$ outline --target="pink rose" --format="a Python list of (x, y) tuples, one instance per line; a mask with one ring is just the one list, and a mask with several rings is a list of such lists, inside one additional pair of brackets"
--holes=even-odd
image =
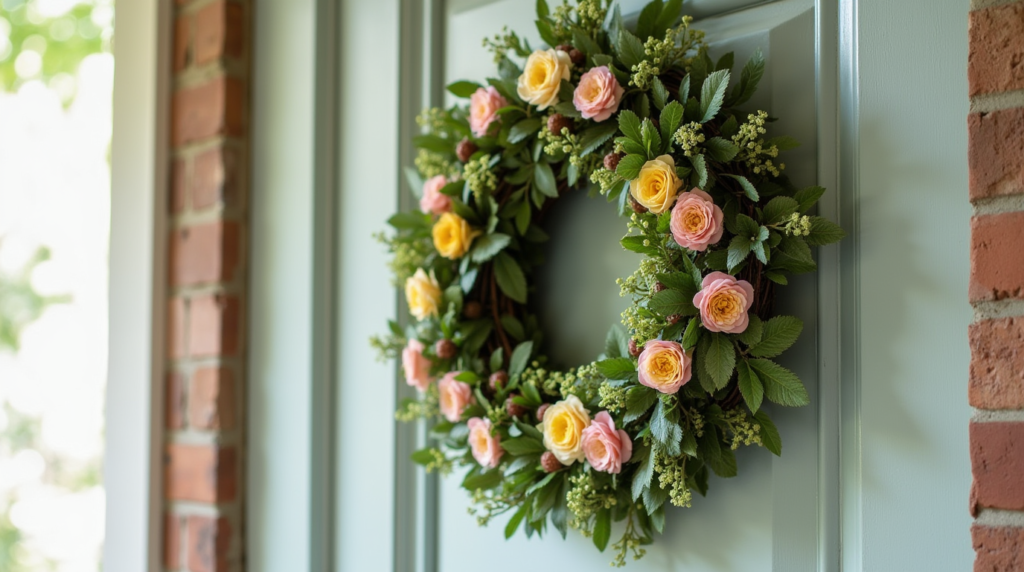
[(492, 434), (492, 422), (488, 419), (475, 417), (468, 420), (469, 435), (468, 440), (474, 457), (481, 466), (489, 468), (497, 467), (504, 452), (500, 445), (500, 440), (498, 436)]
[(693, 304), (699, 309), (703, 325), (710, 331), (738, 334), (743, 332), (747, 328), (749, 320), (747, 313), (753, 302), (754, 291), (750, 283), (744, 280), (736, 280), (733, 276), (720, 272), (714, 272), (703, 278), (701, 290), (693, 297)]
[(660, 340), (649, 340), (645, 345), (643, 350), (638, 358), (638, 372), (639, 382), (643, 385), (654, 389), (662, 393), (671, 394), (677, 393), (692, 377), (692, 359), (677, 342)]
[(469, 123), (474, 136), (479, 137), (486, 136), (489, 126), (498, 119), (497, 111), (510, 103), (492, 86), (478, 88), (470, 98), (470, 114)]
[(612, 73), (607, 66), (599, 66), (591, 69), (582, 75), (579, 84), (574, 92), (573, 101), (575, 108), (580, 111), (583, 118), (592, 119), (597, 122), (605, 121), (617, 110), (624, 91)]
[(465, 382), (458, 381), (454, 378), (463, 372), (453, 371), (444, 375), (438, 384), (440, 411), (445, 418), (452, 422), (459, 422), (464, 411), (474, 400), (471, 387)]
[(422, 195), (420, 201), (420, 207), (422, 212), (438, 215), (451, 211), (451, 198), (439, 191), (449, 182), (444, 175), (436, 175), (425, 182), (423, 186)]
[(423, 355), (424, 345), (416, 339), (410, 339), (407, 345), (402, 352), (402, 364), (406, 379), (407, 384), (416, 388), (421, 392), (425, 391), (433, 379), (429, 374), (431, 365), (431, 361)]
[(724, 215), (722, 209), (715, 204), (709, 194), (699, 189), (695, 188), (689, 192), (681, 193), (678, 197), (677, 201), (671, 212), (670, 228), (674, 239), (680, 246), (696, 251), (703, 251), (707, 249), (708, 245), (717, 243), (721, 238), (724, 232), (723, 221)]
[(632, 452), (632, 443), (628, 434), (623, 429), (616, 430), (613, 418), (605, 411), (598, 413), (590, 425), (582, 432), (582, 447), (588, 461), (595, 470), (615, 474), (620, 473), (622, 464), (630, 460)]

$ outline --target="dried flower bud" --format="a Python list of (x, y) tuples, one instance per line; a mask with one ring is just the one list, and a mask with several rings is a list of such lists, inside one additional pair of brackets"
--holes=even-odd
[(515, 394), (509, 396), (506, 401), (506, 410), (510, 417), (519, 418), (523, 416), (527, 411), (527, 409), (521, 405), (517, 404), (513, 402), (513, 398), (519, 395)]
[(455, 343), (448, 339), (441, 339), (436, 342), (434, 350), (437, 356), (442, 359), (452, 359), (457, 355), (458, 349)]
[(561, 114), (556, 113), (549, 116), (547, 123), (548, 130), (553, 134), (560, 135), (564, 127), (565, 128), (572, 132), (573, 127), (573, 120)]
[(539, 406), (536, 411), (536, 416), (538, 421), (541, 422), (543, 421), (544, 414), (550, 405), (551, 404), (544, 403)]
[(643, 346), (638, 346), (634, 339), (630, 339), (628, 343), (628, 350), (631, 356), (635, 357), (639, 357), (639, 356), (643, 350)]
[(467, 163), (472, 155), (478, 150), (478, 146), (468, 139), (465, 138), (457, 144), (456, 151), (459, 160), (464, 163)]
[(509, 378), (508, 374), (502, 369), (491, 374), (489, 378), (489, 386), (492, 391), (497, 391), (504, 387), (507, 383)]
[(585, 56), (580, 50), (573, 48), (568, 51), (569, 58), (575, 66), (580, 66), (584, 64), (586, 60)]
[(630, 204), (633, 210), (637, 214), (643, 214), (648, 212), (647, 208), (640, 204), (634, 199), (630, 195), (629, 201), (630, 199)]
[(603, 162), (604, 168), (611, 171), (615, 171), (619, 163), (622, 158), (622, 155), (618, 153), (609, 153), (604, 157)]
[(541, 463), (543, 470), (547, 473), (552, 473), (558, 471), (564, 467), (551, 451), (545, 451), (541, 457)]
[(464, 304), (463, 314), (467, 319), (474, 320), (479, 319), (482, 315), (482, 306), (479, 302), (475, 301), (471, 301)]
[(655, 293), (657, 293), (662, 291), (666, 289), (666, 286), (660, 282), (656, 282), (654, 288)]
[(666, 320), (670, 325), (674, 325), (679, 322), (682, 318), (682, 316), (678, 314), (672, 314), (666, 318)]
[(574, 49), (572, 45), (568, 44), (561, 44), (555, 47), (555, 49), (559, 51), (562, 51), (568, 53), (573, 49)]

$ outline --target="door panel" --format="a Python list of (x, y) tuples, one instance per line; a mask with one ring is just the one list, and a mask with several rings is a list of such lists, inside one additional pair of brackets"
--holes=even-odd
[[(774, 413), (784, 441), (784, 459), (773, 458), (765, 449), (742, 449), (737, 455), (741, 476), (726, 480), (712, 477), (709, 498), (695, 498), (691, 509), (669, 509), (665, 535), (657, 539), (644, 560), (631, 565), (631, 570), (741, 571), (745, 572), (814, 570), (817, 565), (818, 410), (814, 406)], [(571, 366), (591, 361), (601, 350), (605, 333), (625, 306), (614, 280), (632, 273), (640, 259), (618, 246), (626, 227), (611, 204), (580, 192), (568, 196), (552, 211), (547, 225), (553, 239), (540, 281), (542, 320), (548, 331), (548, 353), (560, 365)], [(763, 108), (779, 118), (776, 133), (790, 135), (802, 141), (802, 148), (786, 154), (787, 171), (798, 185), (814, 184), (816, 169), (816, 130), (813, 3), (809, 0), (785, 0), (697, 22), (714, 40), (713, 56), (736, 51), (736, 74), (752, 52), (760, 47), (769, 62), (751, 111)], [(466, 510), (470, 500), (454, 477), (442, 480), (439, 507), (439, 569), (446, 572), (477, 571), (483, 563), (491, 571), (520, 569), (525, 564), (572, 570), (606, 567), (611, 553), (599, 554), (587, 539), (572, 531), (564, 542), (556, 533), (542, 540), (527, 540), (521, 532), (506, 543), (501, 532), (506, 520), (499, 518), (483, 529)], [(481, 38), (499, 32), (504, 24), (538, 46), (532, 0), (450, 3), (445, 24), (445, 80), (480, 80), (495, 73), (490, 54), (480, 47)], [(779, 294), (778, 309), (804, 319), (805, 333), (783, 362), (805, 381), (813, 401), (817, 394), (817, 293), (815, 276), (795, 280)], [(643, 0), (621, 2), (624, 14), (636, 13)], [(753, 3), (733, 2), (729, 8)]]

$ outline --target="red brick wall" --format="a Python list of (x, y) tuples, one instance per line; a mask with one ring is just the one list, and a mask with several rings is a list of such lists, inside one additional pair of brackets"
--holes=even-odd
[(971, 513), (977, 518), (972, 529), (976, 572), (1007, 572), (1024, 570), (1024, 0), (972, 0), (970, 27), (969, 77), (971, 108), (969, 119), (969, 196), (973, 206), (969, 295), (977, 316), (969, 331), (971, 354), (968, 399), (976, 411), (970, 427), (970, 454), (974, 479), (970, 496)]
[(166, 410), (164, 567), (169, 572), (241, 572), (244, 568), (244, 462), (245, 338), (248, 244), (247, 233), (250, 42), (251, 0), (176, 0), (173, 48), (173, 89), (171, 127), (171, 190), (167, 213), (170, 231), (167, 259), (169, 281)]

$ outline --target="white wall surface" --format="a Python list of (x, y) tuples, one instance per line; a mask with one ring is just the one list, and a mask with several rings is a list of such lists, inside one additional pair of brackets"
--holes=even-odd
[(973, 561), (967, 505), (969, 485), (967, 377), (969, 354), (966, 329), (972, 317), (967, 297), (970, 206), (967, 199), (966, 122), (967, 111), (967, 0), (859, 0), (858, 46), (860, 78), (859, 136), (860, 247), (862, 486), (862, 563), (864, 571), (969, 570)]

